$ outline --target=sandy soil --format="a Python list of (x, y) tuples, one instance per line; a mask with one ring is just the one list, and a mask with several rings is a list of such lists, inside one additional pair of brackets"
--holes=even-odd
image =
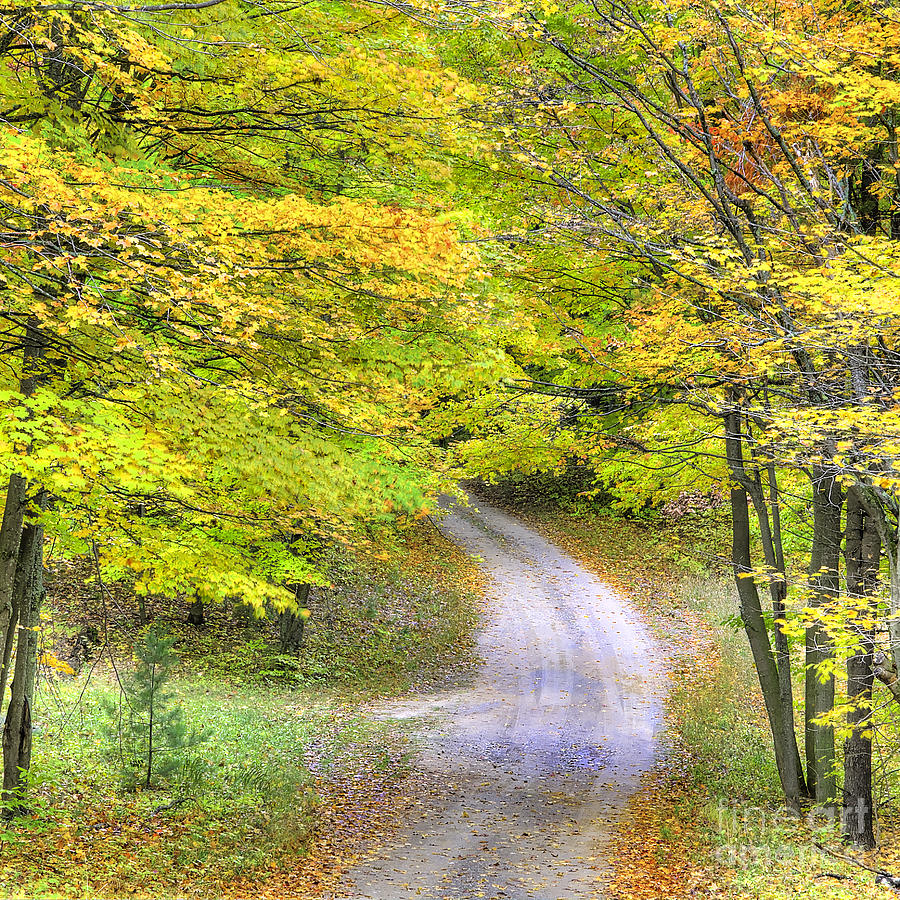
[(662, 662), (650, 635), (628, 603), (561, 550), (506, 513), (477, 500), (476, 507), (450, 509), (441, 530), (480, 561), (489, 580), (489, 598), (478, 640), (483, 662), (469, 687), (382, 706), (380, 716), (423, 718), (423, 744), (415, 764), (431, 786), (424, 801), (395, 841), (352, 870), (344, 896), (369, 900), (404, 898), (485, 898), (554, 900), (604, 897), (604, 841), (644, 772), (653, 764), (661, 718)]

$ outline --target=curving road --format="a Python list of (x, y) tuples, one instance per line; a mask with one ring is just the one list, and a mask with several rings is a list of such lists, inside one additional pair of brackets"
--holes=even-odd
[(478, 558), (489, 580), (488, 604), (478, 639), (483, 663), (469, 688), (392, 705), (380, 714), (398, 717), (430, 717), (417, 767), (433, 786), (419, 813), (392, 844), (353, 870), (344, 896), (369, 900), (494, 898), (500, 900), (595, 898), (603, 897), (604, 842), (617, 815), (654, 760), (656, 734), (661, 725), (660, 688), (663, 670), (649, 633), (625, 601), (557, 547), (509, 515), (478, 500), (477, 507), (453, 507), (440, 525), (446, 536)]

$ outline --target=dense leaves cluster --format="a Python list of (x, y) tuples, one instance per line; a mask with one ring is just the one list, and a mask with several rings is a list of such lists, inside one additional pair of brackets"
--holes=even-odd
[[(252, 5), (224, 0), (194, 4), (15, 3), (0, 9), (0, 309), (4, 366), (0, 388), (0, 474), (9, 486), (0, 549), (0, 626), (4, 681), (14, 658), (16, 626), (36, 622), (42, 593), (40, 573), (45, 536), (63, 553), (88, 553), (100, 581), (132, 577), (139, 592), (238, 600), (259, 610), (295, 606), (295, 585), (322, 580), (309, 550), (322, 540), (349, 540), (361, 525), (421, 511), (444, 475), (429, 412), (468, 386), (488, 379), (499, 357), (467, 328), (480, 291), (476, 259), (459, 241), (466, 219), (451, 212), (450, 162), (474, 143), (469, 131), (447, 126), (480, 92), (442, 64), (416, 20), (364, 4)], [(33, 663), (15, 674), (7, 770), (13, 783), (29, 751)]]
[[(897, 53), (900, 19), (883, 4), (768, 3), (514, 4), (478, 16), (478, 24), (511, 50), (493, 63), (493, 80), (503, 88), (478, 109), (494, 137), (492, 166), (506, 183), (520, 185), (519, 295), (543, 323), (524, 339), (522, 397), (502, 407), (484, 406), (490, 418), (478, 440), (461, 450), (474, 466), (493, 469), (561, 467), (574, 457), (592, 464), (605, 486), (635, 508), (715, 483), (730, 485), (734, 526), (733, 560), (744, 623), (761, 679), (786, 797), (795, 805), (807, 794), (827, 803), (836, 797), (833, 729), (847, 713), (844, 801), (872, 808), (864, 769), (872, 733), (872, 653), (882, 625), (892, 636), (884, 647), (897, 656), (900, 406), (900, 328), (896, 242), (900, 235), (897, 123)], [(794, 734), (790, 637), (805, 640), (805, 772)], [(876, 581), (883, 548), (891, 594), (880, 604)], [(846, 659), (848, 679), (845, 702), (835, 702), (836, 679)], [(763, 610), (760, 587), (771, 595), (772, 610)], [(889, 683), (894, 675), (877, 665), (874, 673)]]

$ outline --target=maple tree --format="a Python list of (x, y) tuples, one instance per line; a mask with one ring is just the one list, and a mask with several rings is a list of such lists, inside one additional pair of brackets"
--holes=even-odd
[(15, 657), (4, 744), (6, 797), (14, 796), (30, 756), (30, 720), (44, 537), (51, 534), (61, 552), (91, 554), (99, 585), (130, 573), (139, 592), (194, 593), (200, 600), (238, 597), (258, 610), (295, 608), (293, 586), (321, 579), (303, 546), (323, 538), (351, 540), (356, 524), (421, 510), (440, 473), (425, 413), (467, 383), (489, 379), (497, 356), (479, 350), (464, 328), (476, 260), (459, 242), (459, 224), (440, 191), (443, 157), (458, 151), (463, 134), (438, 126), (476, 90), (442, 67), (413, 21), (361, 5), (335, 21), (326, 5), (281, 5), (248, 17), (239, 3), (128, 5), (14, 3), (3, 8), (0, 184), (5, 372), (0, 390), (3, 422), (0, 467), (9, 485), (0, 544), (0, 614), (5, 678)]
[[(871, 3), (846, 8), (801, 1), (788, 4), (509, 4), (480, 19), (511, 48), (492, 73), (501, 99), (483, 104), (481, 116), (495, 135), (493, 166), (503, 183), (528, 183), (521, 197), (522, 298), (536, 293), (547, 337), (532, 338), (530, 377), (518, 385), (533, 396), (501, 409), (493, 422), (505, 451), (498, 463), (491, 459), (494, 434), (464, 451), (476, 466), (550, 468), (573, 456), (592, 462), (607, 487), (635, 505), (659, 500), (665, 490), (729, 481), (734, 528), (732, 559), (742, 614), (763, 690), (785, 795), (795, 808), (807, 794), (826, 804), (836, 799), (834, 735), (836, 674), (842, 656), (852, 659), (849, 767), (858, 764), (871, 737), (872, 629), (862, 618), (848, 627), (860, 596), (870, 596), (876, 530), (890, 562), (891, 612), (896, 613), (898, 481), (896, 240), (898, 236), (895, 62), (900, 23), (889, 9)], [(805, 774), (796, 740), (788, 619), (798, 622), (805, 641)], [(795, 498), (812, 510), (804, 547), (786, 549), (782, 520)], [(872, 809), (871, 792), (847, 769), (845, 803)], [(845, 495), (853, 501), (847, 552), (848, 598), (841, 572)], [(853, 838), (871, 844), (871, 817)], [(525, 462), (516, 451), (523, 433), (531, 434)], [(771, 611), (761, 605), (760, 585), (771, 594)], [(757, 542), (764, 558), (751, 559)]]
[[(4, 371), (0, 385), (0, 468), (8, 486), (0, 543), (0, 691), (13, 675), (4, 742), (6, 797), (14, 796), (30, 753), (30, 712), (45, 533), (66, 553), (90, 553), (99, 585), (127, 575), (141, 592), (179, 594), (294, 612), (308, 585), (321, 577), (308, 551), (319, 539), (355, 540), (357, 524), (422, 513), (447, 475), (444, 448), (469, 472), (560, 471), (573, 459), (590, 467), (621, 509), (658, 505), (686, 490), (730, 489), (735, 584), (768, 715), (786, 802), (837, 802), (835, 732), (844, 736), (844, 804), (869, 811), (849, 835), (864, 846), (872, 842), (871, 751), (874, 677), (895, 685), (900, 652), (900, 405), (896, 242), (900, 236), (900, 156), (896, 128), (900, 17), (874, 2), (839, 9), (818, 0), (766, 3), (508, 3), (491, 6), (282, 3), (252, 10), (234, 1), (116, 6), (92, 1), (46, 5), (16, 1), (1, 8), (0, 193)], [(796, 740), (793, 642), (803, 640), (803, 742)], [(892, 662), (878, 663), (877, 629), (886, 622)], [(889, 611), (878, 600), (881, 555), (888, 566)], [(296, 646), (299, 622), (283, 620), (284, 647)]]

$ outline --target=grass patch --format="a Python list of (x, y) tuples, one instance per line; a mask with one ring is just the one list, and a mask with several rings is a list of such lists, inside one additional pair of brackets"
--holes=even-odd
[(178, 890), (187, 871), (195, 883), (233, 877), (264, 862), (273, 853), (302, 844), (312, 825), (317, 799), (305, 756), (323, 711), (313, 708), (300, 710), (277, 693), (264, 698), (204, 681), (179, 679), (172, 684), (190, 722), (201, 721), (209, 730), (211, 739), (186, 757), (184, 768), (165, 791), (122, 791), (103, 701), (115, 696), (116, 687), (100, 676), (87, 685), (72, 681), (54, 694), (53, 703), (39, 703), (39, 731), (33, 768), (36, 782), (34, 814), (11, 824), (3, 834), (2, 876), (6, 892), (33, 895), (133, 895), (164, 896)]
[(405, 807), (414, 737), (409, 723), (367, 719), (362, 702), (455, 675), (469, 666), (480, 583), (474, 564), (426, 521), (392, 536), (382, 536), (357, 551), (332, 550), (327, 561), (331, 584), (312, 593), (310, 621), (296, 657), (279, 653), (276, 624), (224, 607), (207, 608), (203, 626), (187, 625), (187, 598), (150, 598), (143, 613), (173, 633), (181, 660), (170, 683), (188, 724), (207, 729), (208, 739), (187, 753), (178, 772), (162, 790), (125, 791), (109, 739), (107, 702), (117, 696), (116, 674), (130, 668), (135, 642), (145, 627), (137, 601), (124, 584), (98, 587), (78, 561), (54, 565), (42, 639), (58, 656), (79, 665), (82, 674), (70, 679), (42, 670), (35, 705), (36, 731), (29, 813), (0, 829), (0, 894), (12, 897), (137, 897), (312, 896), (335, 884), (362, 845), (392, 828)]
[(387, 781), (401, 779), (408, 769), (409, 741), (396, 725), (367, 720), (346, 705), (301, 691), (260, 691), (195, 677), (173, 679), (172, 684), (188, 722), (203, 723), (210, 739), (188, 753), (182, 770), (161, 791), (124, 791), (108, 734), (104, 700), (114, 696), (117, 688), (100, 675), (86, 685), (78, 680), (61, 685), (39, 704), (39, 735), (33, 767), (32, 813), (13, 822), (1, 832), (0, 882), (5, 895), (34, 897), (215, 896), (237, 880), (294, 864), (307, 849), (329, 783), (348, 777)]
[(678, 604), (699, 613), (709, 632), (698, 648), (700, 657), (682, 655), (669, 698), (671, 727), (677, 732), (677, 744), (690, 755), (689, 776), (697, 787), (729, 802), (771, 805), (780, 803), (780, 789), (767, 722), (761, 706), (758, 683), (743, 631), (733, 622), (737, 601), (733, 585), (720, 579), (688, 576), (678, 583), (673, 593)]

